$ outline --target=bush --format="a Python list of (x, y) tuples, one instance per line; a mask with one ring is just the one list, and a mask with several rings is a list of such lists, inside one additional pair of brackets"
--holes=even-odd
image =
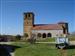
[(29, 43), (34, 44), (36, 42), (36, 38), (35, 40), (34, 36), (33, 36), (26, 41), (31, 42)]
[(20, 35), (16, 35), (16, 40), (20, 40), (21, 38), (21, 36)]
[(27, 39), (28, 35), (27, 32), (26, 34), (25, 32), (24, 37), (26, 37)]

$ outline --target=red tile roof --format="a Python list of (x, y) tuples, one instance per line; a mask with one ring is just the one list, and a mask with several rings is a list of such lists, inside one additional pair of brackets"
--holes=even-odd
[(58, 24), (37, 24), (35, 25), (34, 25), (32, 29), (35, 30), (62, 30), (63, 28)]

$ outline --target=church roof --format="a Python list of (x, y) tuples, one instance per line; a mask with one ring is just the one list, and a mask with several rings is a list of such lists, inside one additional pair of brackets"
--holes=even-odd
[(63, 30), (63, 28), (58, 24), (37, 24), (35, 25), (34, 25), (32, 29), (35, 30)]

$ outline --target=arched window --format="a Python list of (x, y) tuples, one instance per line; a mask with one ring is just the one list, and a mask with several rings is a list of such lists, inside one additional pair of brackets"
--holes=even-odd
[(46, 33), (43, 33), (43, 38), (46, 38)]
[(51, 33), (49, 33), (48, 32), (47, 37), (52, 37)]
[(27, 14), (25, 16), (27, 19)]
[(30, 14), (28, 14), (28, 17), (30, 17)]
[(37, 37), (41, 37), (41, 33), (39, 33), (38, 32)]

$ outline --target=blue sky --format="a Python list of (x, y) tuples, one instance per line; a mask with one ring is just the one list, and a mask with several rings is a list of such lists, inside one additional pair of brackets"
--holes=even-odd
[(11, 34), (9, 35), (23, 34), (23, 13), (26, 12), (33, 12), (35, 15), (35, 24), (50, 24), (57, 23), (61, 21), (64, 21), (69, 23), (69, 32), (71, 32), (75, 31), (75, 1), (73, 0), (0, 0), (0, 34)]

